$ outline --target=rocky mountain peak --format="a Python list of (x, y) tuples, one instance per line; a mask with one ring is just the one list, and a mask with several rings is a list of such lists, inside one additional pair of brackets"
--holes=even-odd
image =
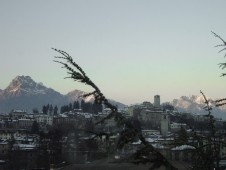
[(9, 92), (15, 92), (21, 89), (22, 88), (31, 87), (36, 83), (30, 78), (32, 77), (26, 76), (16, 76), (18, 77), (14, 78), (6, 89)]
[(52, 93), (53, 91), (53, 90), (46, 87), (41, 83), (37, 83), (29, 76), (25, 76), (21, 75), (23, 76), (18, 76), (13, 79), (9, 85), (4, 91), (4, 93), (10, 95), (8, 96), (17, 95), (28, 95), (41, 94)]

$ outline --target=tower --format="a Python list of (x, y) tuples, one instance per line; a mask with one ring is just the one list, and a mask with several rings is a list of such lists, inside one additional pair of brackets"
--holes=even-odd
[(164, 114), (161, 114), (160, 126), (161, 130), (161, 135), (163, 136), (167, 136), (169, 128), (169, 118), (167, 114), (166, 113), (162, 113)]
[(160, 107), (160, 95), (155, 95), (154, 98), (154, 106), (156, 107)]

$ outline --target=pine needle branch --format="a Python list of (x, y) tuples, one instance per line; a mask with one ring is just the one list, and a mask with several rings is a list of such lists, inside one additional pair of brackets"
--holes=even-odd
[(225, 69), (226, 67), (226, 63), (219, 63), (218, 66), (219, 64), (219, 68)]
[(223, 103), (218, 102), (218, 104), (217, 102), (215, 106), (217, 107), (221, 106), (226, 105), (226, 102), (221, 102)]
[[(223, 44), (216, 45), (215, 47), (225, 47), (226, 45), (226, 43), (223, 38), (222, 38), (218, 35), (212, 31), (211, 31), (214, 35), (216, 37), (220, 39), (223, 43)], [(226, 50), (226, 48), (222, 48), (224, 49), (221, 49), (218, 53), (222, 52), (222, 51)], [(223, 56), (226, 57), (226, 54)]]

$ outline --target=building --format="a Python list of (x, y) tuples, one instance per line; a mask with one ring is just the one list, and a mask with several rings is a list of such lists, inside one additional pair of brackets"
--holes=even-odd
[(164, 113), (162, 113), (161, 116), (160, 125), (161, 135), (163, 136), (167, 136), (169, 129), (169, 118), (168, 114)]
[(36, 122), (37, 120), (37, 123), (47, 125), (53, 125), (53, 116), (51, 116), (43, 114), (38, 114), (40, 115), (36, 115), (34, 118)]
[(7, 159), (7, 157), (9, 153), (9, 151), (10, 149), (8, 140), (0, 140), (0, 159), (3, 160)]
[(154, 98), (154, 107), (158, 107), (159, 109), (160, 105), (160, 95), (155, 95)]
[(28, 131), (24, 129), (0, 129), (0, 139), (6, 139), (10, 140), (19, 136), (23, 136), (29, 133), (28, 132)]
[(150, 128), (159, 129), (160, 127), (160, 122), (162, 113), (164, 113), (163, 111), (159, 110), (155, 110), (143, 109), (140, 113), (138, 117), (139, 120), (146, 124), (149, 124), (150, 126)]
[(34, 119), (30, 119), (22, 118), (18, 120), (18, 124), (19, 128), (31, 129), (32, 125), (34, 121)]
[(12, 150), (11, 165), (13, 169), (33, 169), (38, 167), (38, 161), (39, 152), (40, 152), (37, 145), (31, 144), (14, 144)]
[(26, 117), (24, 116), (27, 115), (27, 112), (23, 110), (13, 110), (10, 114), (11, 118), (14, 119), (18, 119)]
[(177, 146), (173, 148), (171, 148), (172, 160), (175, 161), (191, 161), (192, 159), (193, 154), (193, 150), (195, 150), (195, 147), (188, 145), (179, 145), (181, 146)]
[(183, 127), (185, 130), (187, 128), (187, 124), (183, 123), (176, 123), (174, 122), (170, 124), (170, 128), (172, 132), (177, 132), (178, 131)]

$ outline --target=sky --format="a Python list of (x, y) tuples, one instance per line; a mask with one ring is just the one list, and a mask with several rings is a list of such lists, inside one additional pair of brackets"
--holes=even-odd
[(40, 0), (36, 1), (26, 0), (15, 1), (11, 0), (0, 0), (0, 89), (5, 89), (14, 78), (19, 75), (31, 76), (34, 81), (41, 82), (46, 86), (50, 87), (63, 94), (76, 89), (91, 92), (91, 88), (78, 82), (65, 78), (68, 72), (57, 63), (53, 62), (55, 56), (59, 55), (50, 48), (55, 48), (65, 51), (70, 54), (73, 58), (100, 89), (106, 97), (127, 104), (132, 104), (147, 101), (153, 102), (155, 94), (161, 95), (161, 102), (171, 101), (182, 96), (200, 95), (200, 90), (213, 99), (226, 97), (225, 87), (226, 83), (226, 78), (219, 77), (223, 71), (218, 67), (218, 63), (225, 62), (224, 53), (217, 53), (222, 48), (215, 48), (214, 46), (222, 43), (210, 31), (214, 31), (226, 40), (226, 24), (225, 20), (226, 12), (225, 8), (226, 4), (225, 0), (214, 1), (210, 0), (173, 0), (169, 1), (157, 0), (83, 0)]

